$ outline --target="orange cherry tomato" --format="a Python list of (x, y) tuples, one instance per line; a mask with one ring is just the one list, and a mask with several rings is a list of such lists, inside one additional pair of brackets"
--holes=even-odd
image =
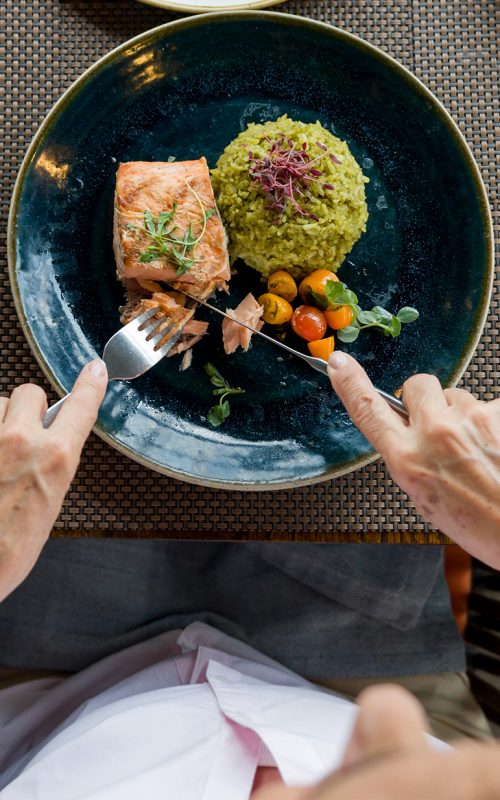
[(290, 303), (297, 297), (297, 286), (295, 280), (290, 274), (283, 270), (280, 270), (269, 276), (267, 284), (268, 292), (277, 295), (281, 297)]
[(263, 306), (264, 310), (262, 318), (268, 324), (280, 325), (289, 322), (292, 316), (293, 310), (291, 305), (284, 298), (272, 293), (265, 293), (258, 298), (258, 303)]
[(330, 337), (308, 343), (308, 348), (312, 356), (323, 360), (327, 361), (334, 349), (335, 344), (334, 340), (334, 336), (330, 336)]
[(292, 321), (292, 328), (297, 335), (309, 342), (321, 339), (326, 331), (327, 325), (325, 317), (322, 311), (313, 306), (305, 305), (301, 305), (293, 312)]
[(300, 297), (304, 303), (312, 303), (315, 299), (310, 295), (313, 293), (325, 298), (325, 285), (328, 280), (339, 281), (335, 273), (325, 269), (321, 269), (315, 271), (310, 275), (303, 279), (299, 286)]
[(334, 307), (332, 306), (324, 312), (326, 320), (330, 328), (336, 330), (340, 330), (348, 326), (352, 322), (353, 314), (351, 307), (347, 306), (340, 306)]

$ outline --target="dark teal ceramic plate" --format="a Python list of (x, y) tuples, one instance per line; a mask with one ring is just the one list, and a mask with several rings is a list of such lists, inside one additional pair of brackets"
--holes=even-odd
[[(340, 345), (357, 357), (379, 387), (394, 393), (417, 370), (437, 374), (445, 386), (454, 385), (465, 369), (480, 335), (490, 296), (492, 276), (492, 232), (487, 201), (479, 173), (463, 137), (442, 106), (415, 77), (382, 52), (346, 32), (294, 16), (260, 11), (209, 15), (174, 22), (141, 35), (106, 56), (80, 78), (55, 106), (33, 141), (19, 175), (11, 210), (9, 248), (11, 281), (22, 325), (40, 365), (59, 392), (69, 391), (83, 364), (101, 353), (106, 340), (118, 329), (123, 292), (116, 279), (112, 243), (113, 190), (118, 163), (133, 160), (197, 159), (204, 154), (212, 167), (225, 146), (250, 122), (273, 120), (285, 113), (304, 122), (317, 121), (346, 141), (370, 180), (368, 187), (369, 227), (341, 268), (340, 276), (358, 295), (362, 306), (382, 305), (394, 311), (407, 304), (419, 308), (421, 318), (392, 342), (377, 333), (364, 333), (353, 345)], [(140, 380), (110, 384), (95, 431), (122, 452), (156, 470), (196, 483), (237, 488), (277, 488), (318, 482), (352, 470), (372, 460), (377, 455), (349, 419), (325, 378), (256, 336), (249, 352), (224, 357), (219, 319), (210, 318), (210, 334), (195, 347), (192, 368), (181, 374), (178, 358), (167, 359)], [(205, 417), (214, 400), (203, 366), (209, 360), (246, 393), (231, 400), (231, 415), (220, 429), (210, 429)], [(249, 291), (260, 294), (259, 275), (240, 264), (230, 286), (232, 307)], [(228, 298), (219, 296), (215, 302), (224, 309)]]

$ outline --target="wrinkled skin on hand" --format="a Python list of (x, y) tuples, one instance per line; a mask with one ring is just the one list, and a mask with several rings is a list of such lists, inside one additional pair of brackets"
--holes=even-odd
[(346, 353), (339, 352), (332, 355), (329, 364), (329, 375), (333, 386), (355, 424), (382, 456), (394, 481), (406, 492), (422, 516), (476, 557), (500, 569), (500, 399), (488, 402), (477, 401), (467, 390), (455, 389), (442, 390), (437, 378), (430, 375), (415, 375), (404, 383), (403, 400), (410, 414), (409, 424), (399, 417), (377, 393), (362, 367)]
[(99, 360), (86, 365), (76, 383), (71, 396), (65, 403), (51, 427), (44, 430), (41, 420), (47, 409), (47, 399), (44, 391), (37, 385), (27, 383), (16, 388), (10, 398), (0, 397), (0, 601), (16, 588), (32, 569), (59, 513), (65, 495), (75, 474), (83, 446), (97, 417), (98, 410), (106, 391), (107, 379), (105, 365)]
[(500, 800), (500, 753), (496, 744), (470, 743), (458, 746), (456, 750), (445, 752), (432, 752), (424, 734), (426, 724), (423, 709), (414, 697), (397, 685), (372, 686), (360, 694), (358, 701), (360, 708), (354, 732), (345, 752), (342, 767), (316, 787), (286, 787), (276, 774), (272, 780), (252, 795), (252, 800), (425, 800)]

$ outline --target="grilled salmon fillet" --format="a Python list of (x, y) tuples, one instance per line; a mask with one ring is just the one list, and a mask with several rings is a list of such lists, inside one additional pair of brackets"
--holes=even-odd
[[(114, 248), (119, 280), (135, 279), (143, 286), (150, 281), (168, 281), (204, 300), (216, 289), (226, 289), (230, 274), (229, 259), (226, 242), (227, 238), (215, 203), (206, 158), (195, 161), (175, 162), (132, 162), (120, 164), (116, 182), (114, 224)], [(145, 223), (145, 212), (149, 212), (156, 221), (162, 212), (174, 212), (164, 230), (175, 228), (173, 236), (181, 239), (192, 224), (193, 237), (198, 237), (203, 232), (203, 212), (212, 212), (201, 239), (186, 257), (195, 261), (182, 276), (177, 277), (178, 265), (169, 253), (171, 243), (158, 260), (139, 260), (148, 247), (155, 244)], [(174, 245), (179, 250), (183, 249), (178, 245)]]

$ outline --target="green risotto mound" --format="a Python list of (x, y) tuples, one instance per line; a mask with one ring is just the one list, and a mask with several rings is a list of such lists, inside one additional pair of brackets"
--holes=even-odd
[[(229, 238), (229, 250), (232, 259), (241, 258), (266, 278), (278, 269), (285, 269), (296, 278), (322, 267), (335, 272), (366, 228), (368, 216), (364, 184), (368, 181), (345, 143), (330, 133), (318, 122), (312, 125), (294, 121), (284, 116), (273, 122), (251, 125), (226, 147), (212, 173), (212, 183), (217, 204)], [(277, 157), (286, 160), (292, 142), (295, 146), (293, 153), (306, 153), (313, 165), (307, 183), (298, 184), (305, 196), (291, 188), (280, 205), (276, 191), (268, 193), (269, 183), (265, 184), (270, 172), (283, 183), (287, 171), (272, 172), (262, 159), (270, 155), (273, 145), (281, 149)], [(268, 168), (263, 178), (256, 177), (256, 172), (262, 174), (262, 165)], [(291, 192), (297, 205), (290, 198)]]

